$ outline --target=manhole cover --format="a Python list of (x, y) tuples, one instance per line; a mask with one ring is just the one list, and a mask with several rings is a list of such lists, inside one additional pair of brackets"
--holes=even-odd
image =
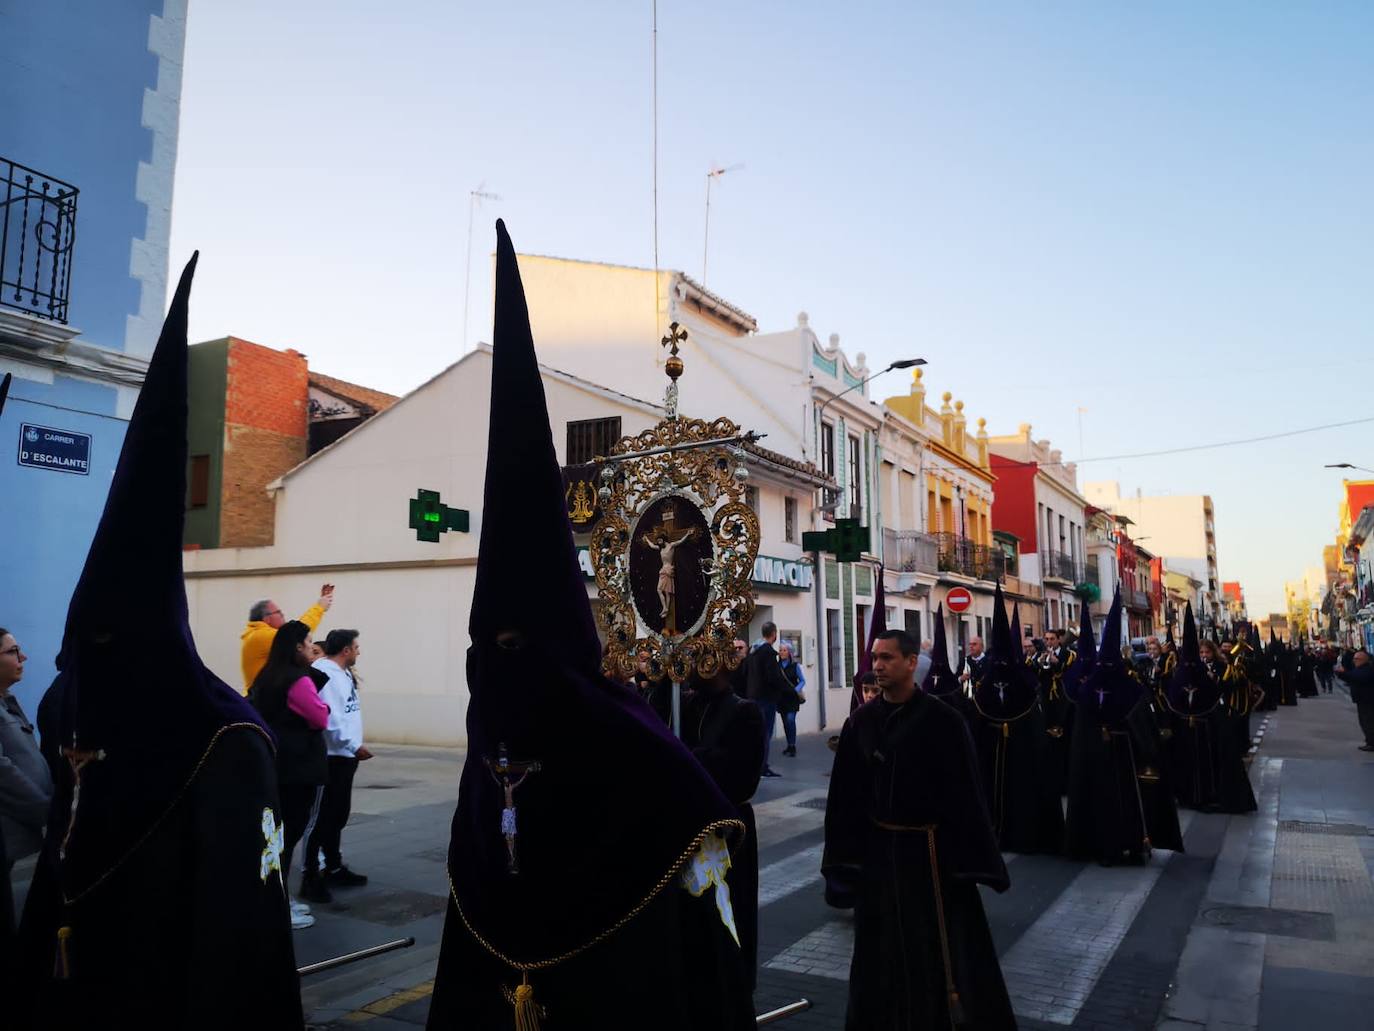
[(334, 905), (330, 909), (346, 913), (354, 918), (391, 927), (399, 927), (445, 910), (447, 903), (447, 897), (399, 889), (369, 895), (347, 903)]
[(1371, 829), (1367, 826), (1344, 823), (1321, 823), (1290, 820), (1278, 822), (1278, 830), (1296, 833), (1321, 834), (1340, 836), (1367, 836), (1371, 834)]
[(822, 797), (804, 800), (796, 803), (796, 807), (824, 811), (827, 805), (827, 800)]
[(1203, 914), (1204, 922), (1211, 925), (1243, 931), (1270, 934), (1317, 941), (1335, 941), (1334, 914), (1260, 907), (1234, 906), (1217, 906), (1206, 909)]

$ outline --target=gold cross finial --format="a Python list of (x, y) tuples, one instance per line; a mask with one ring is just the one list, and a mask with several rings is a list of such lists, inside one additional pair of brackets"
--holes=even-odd
[(661, 339), (661, 346), (669, 347), (671, 356), (676, 357), (679, 353), (679, 344), (686, 341), (688, 335), (686, 330), (681, 328), (677, 322), (672, 322), (669, 327), (670, 333)]

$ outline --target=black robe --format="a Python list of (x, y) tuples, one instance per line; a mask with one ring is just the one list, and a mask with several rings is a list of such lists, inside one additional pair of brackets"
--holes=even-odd
[(1106, 722), (1086, 704), (1078, 704), (1076, 714), (1076, 723), (1069, 784), (1065, 839), (1067, 856), (1076, 859), (1092, 859), (1104, 864), (1141, 861), (1149, 856), (1150, 846), (1143, 806), (1136, 779), (1136, 762), (1132, 741), (1124, 720)]
[(1074, 657), (1068, 647), (1060, 646), (1052, 654), (1058, 665), (1048, 665), (1045, 656), (1038, 656), (1032, 662), (1038, 678), (1040, 703), (1044, 716), (1046, 736), (1047, 773), (1053, 783), (1053, 790), (1058, 796), (1067, 793), (1071, 754), (1072, 737), (1076, 720), (1074, 705), (1063, 688), (1062, 678), (1064, 670)]
[(1315, 661), (1312, 655), (1304, 649), (1299, 652), (1295, 662), (1295, 666), (1297, 678), (1296, 688), (1299, 697), (1316, 697), (1319, 692), (1315, 676)]
[(756, 704), (727, 691), (713, 695), (698, 691), (684, 704), (682, 722), (683, 740), (729, 801), (735, 805), (747, 831), (731, 851), (731, 868), (728, 878), (748, 990), (752, 994), (756, 984), (758, 952), (758, 846), (754, 813), (750, 802), (760, 781), (763, 757), (763, 730), (761, 714)]
[(1291, 654), (1283, 651), (1278, 651), (1273, 660), (1280, 676), (1280, 689), (1279, 704), (1287, 706), (1297, 705), (1297, 672), (1295, 663)]
[(1172, 765), (1163, 730), (1164, 716), (1156, 695), (1149, 692), (1132, 711), (1127, 721), (1136, 771), (1136, 781), (1142, 804), (1149, 841), (1152, 847), (1174, 851), (1185, 851), (1178, 814)]
[(1055, 771), (1043, 714), (1036, 700), (1024, 711), (1005, 719), (980, 707), (976, 698), (969, 701), (969, 728), (975, 740), (981, 773), (981, 783), (1001, 850), (1028, 854), (1061, 852), (1064, 838), (1064, 817), (1060, 799), (1061, 778)]
[[(185, 1029), (303, 1028), (303, 1019), (283, 871), (263, 872), (265, 808), (281, 823), (273, 749), (257, 729), (231, 729), (221, 734), (187, 788), (147, 839), (83, 896), (63, 905), (58, 851), (70, 806), (72, 778), (68, 763), (56, 764), (54, 816), (25, 909), (21, 929), (22, 963), (9, 1006), (33, 1006), (32, 1012), (7, 1016), (6, 1028), (79, 1029), (127, 1027), (181, 1031)], [(65, 949), (68, 978), (59, 977), (58, 928), (70, 928)], [(82, 776), (98, 776), (98, 764), (91, 765)], [(43, 739), (56, 741), (56, 731), (48, 727)]]
[(829, 788), (823, 870), (829, 904), (855, 908), (855, 946), (850, 978), (846, 1031), (915, 1031), (928, 1028), (1013, 1029), (1016, 1025), (979, 893), (979, 883), (1003, 892), (1009, 885), (981, 792), (973, 747), (965, 726), (953, 711), (918, 692), (903, 706), (880, 699), (858, 709), (843, 726)]
[(1170, 748), (1178, 805), (1199, 810), (1238, 813), (1254, 812), (1257, 805), (1233, 727), (1224, 714), (1220, 683), (1215, 683), (1209, 688), (1199, 688), (1190, 703), (1185, 691), (1172, 690), (1169, 698)]

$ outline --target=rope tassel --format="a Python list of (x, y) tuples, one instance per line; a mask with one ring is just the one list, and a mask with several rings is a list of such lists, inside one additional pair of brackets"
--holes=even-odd
[(515, 1031), (540, 1031), (543, 1009), (535, 1002), (533, 989), (528, 980), (528, 972), (523, 972), (522, 983), (514, 990), (514, 1009)]
[(55, 977), (59, 980), (68, 980), (70, 976), (70, 960), (68, 952), (68, 941), (72, 934), (72, 927), (64, 926), (57, 930), (57, 951)]

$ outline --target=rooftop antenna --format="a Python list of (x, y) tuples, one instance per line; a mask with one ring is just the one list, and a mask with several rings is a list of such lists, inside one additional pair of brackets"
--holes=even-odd
[(468, 321), (470, 290), (471, 255), (475, 209), (482, 200), (498, 201), (502, 199), (499, 195), (484, 191), (485, 182), (481, 182), (474, 190), (470, 191), (470, 202), (467, 247), (467, 266), (465, 276), (463, 332), (463, 353), (466, 353), (468, 344)]
[(730, 172), (743, 169), (745, 165), (741, 163), (726, 167), (718, 166), (709, 170), (706, 175), (705, 230), (704, 229), (702, 288), (706, 288), (706, 280), (709, 251), (709, 226), (711, 189), (713, 180), (717, 179)]

